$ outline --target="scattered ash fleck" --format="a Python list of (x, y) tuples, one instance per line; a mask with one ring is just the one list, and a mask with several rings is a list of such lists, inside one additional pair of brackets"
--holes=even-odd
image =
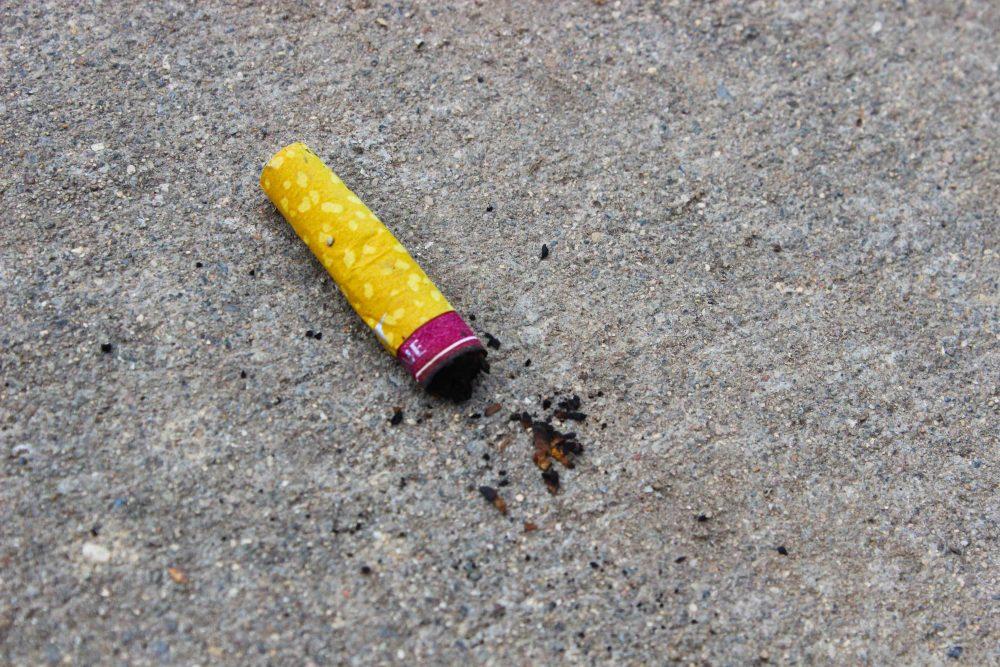
[(534, 448), (533, 461), (543, 471), (550, 468), (552, 458), (570, 470), (575, 467), (572, 457), (582, 454), (584, 448), (576, 439), (576, 434), (572, 432), (563, 433), (552, 427), (549, 423), (542, 421), (535, 421), (531, 424)]
[(400, 424), (403, 420), (403, 410), (398, 407), (394, 408), (394, 412), (392, 416), (389, 420), (391, 425), (396, 426)]
[(574, 394), (572, 397), (561, 400), (557, 404), (557, 408), (552, 416), (562, 421), (569, 420), (581, 422), (586, 419), (586, 414), (579, 411), (581, 404), (581, 400), (579, 396)]
[(110, 354), (113, 350), (113, 345), (110, 343), (101, 343), (100, 348), (101, 352), (105, 354)]
[(540, 259), (543, 260), (547, 259), (549, 255), (549, 249), (547, 245), (548, 244), (543, 244), (542, 247), (540, 255)]
[(360, 569), (360, 573), (365, 576), (368, 576), (372, 574), (372, 569), (371, 567), (367, 565), (363, 565)]
[(581, 406), (581, 398), (575, 394), (572, 397), (561, 400), (557, 403), (557, 407), (566, 411), (573, 411), (578, 410)]
[(510, 417), (510, 421), (518, 421), (523, 428), (526, 429), (531, 428), (533, 420), (533, 416), (525, 411), (520, 413), (512, 413)]
[(487, 341), (487, 347), (496, 350), (500, 350), (501, 344), (499, 340), (491, 334), (487, 332), (484, 332), (484, 336), (486, 337)]
[(479, 486), (479, 491), (483, 498), (492, 505), (502, 514), (507, 515), (507, 507), (505, 501), (493, 487), (487, 486)]
[[(559, 474), (552, 466), (553, 459), (567, 469), (575, 468), (575, 458), (583, 453), (584, 449), (575, 432), (561, 432), (551, 425), (552, 419), (583, 421), (587, 416), (578, 410), (581, 405), (581, 399), (576, 395), (558, 401), (556, 410), (547, 419), (536, 419), (529, 412), (513, 413), (510, 417), (510, 421), (517, 421), (526, 430), (531, 430), (533, 449), (532, 460), (539, 469), (543, 471), (543, 479), (550, 493), (556, 494), (560, 488)], [(552, 399), (545, 398), (542, 402), (543, 409), (549, 409), (552, 405)]]
[(782, 545), (783, 546), (778, 546), (776, 549), (777, 553), (781, 555), (788, 555), (788, 551), (786, 547)]
[(542, 472), (542, 478), (550, 494), (555, 495), (559, 492), (560, 486), (560, 480), (559, 475), (555, 468), (550, 468)]

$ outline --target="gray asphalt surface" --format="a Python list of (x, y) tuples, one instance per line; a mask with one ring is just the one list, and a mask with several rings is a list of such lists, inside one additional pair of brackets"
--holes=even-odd
[[(136, 3), (0, 2), (0, 444), (0, 662), (14, 664), (335, 664), (1000, 663), (1000, 182), (998, 178), (1000, 11), (994, 2), (775, 3), (453, 2)], [(454, 304), (502, 343), (472, 401), (456, 407), (421, 394), (356, 316), (256, 185), (261, 165), (280, 145), (307, 141), (399, 236)], [(532, 442), (508, 415), (575, 392), (588, 416), (576, 429), (587, 450), (551, 497), (531, 461)], [(506, 518), (479, 497), (478, 485), (495, 486), (509, 506)]]

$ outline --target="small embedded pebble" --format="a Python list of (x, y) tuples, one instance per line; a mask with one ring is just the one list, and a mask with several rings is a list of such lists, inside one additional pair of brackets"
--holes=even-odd
[(97, 563), (106, 563), (110, 561), (111, 557), (111, 552), (104, 546), (91, 542), (86, 542), (82, 548), (82, 555), (86, 560)]
[(99, 346), (102, 353), (109, 354), (113, 351), (113, 345), (110, 343), (103, 343)]
[(492, 349), (496, 350), (500, 349), (501, 345), (500, 341), (495, 337), (492, 334), (484, 332), (484, 336), (486, 337), (487, 341), (487, 346)]
[(189, 581), (187, 574), (181, 569), (174, 567), (168, 567), (167, 572), (172, 581), (178, 584), (187, 584)]
[(549, 254), (549, 249), (547, 245), (548, 244), (543, 244), (541, 249), (540, 258), (542, 260), (544, 260), (548, 258)]
[(403, 420), (403, 412), (401, 408), (395, 408), (392, 416), (389, 421), (391, 425), (396, 426), (400, 424)]
[(786, 547), (784, 546), (778, 546), (776, 549), (777, 553), (781, 555), (788, 555), (788, 551)]

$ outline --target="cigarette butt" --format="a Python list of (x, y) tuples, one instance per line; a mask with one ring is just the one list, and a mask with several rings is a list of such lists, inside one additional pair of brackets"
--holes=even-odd
[(431, 280), (389, 230), (318, 156), (302, 143), (294, 143), (279, 150), (264, 167), (260, 179), (261, 188), (326, 269), (355, 311), (374, 332), (383, 346), (400, 361), (417, 382), (435, 392), (460, 400), (469, 398), (472, 380), (485, 365), (486, 350), (474, 332), (455, 311)]

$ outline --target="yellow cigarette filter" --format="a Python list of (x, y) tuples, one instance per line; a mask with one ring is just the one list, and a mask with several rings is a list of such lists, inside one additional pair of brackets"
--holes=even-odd
[(389, 230), (318, 156), (302, 143), (294, 143), (279, 150), (264, 167), (260, 179), (263, 190), (334, 280), (352, 307), (376, 335), (384, 347), (399, 359), (417, 381), (434, 392), (462, 400), (469, 397), (473, 378), (485, 367), (486, 351), (478, 337), (456, 312), (418, 264)]

